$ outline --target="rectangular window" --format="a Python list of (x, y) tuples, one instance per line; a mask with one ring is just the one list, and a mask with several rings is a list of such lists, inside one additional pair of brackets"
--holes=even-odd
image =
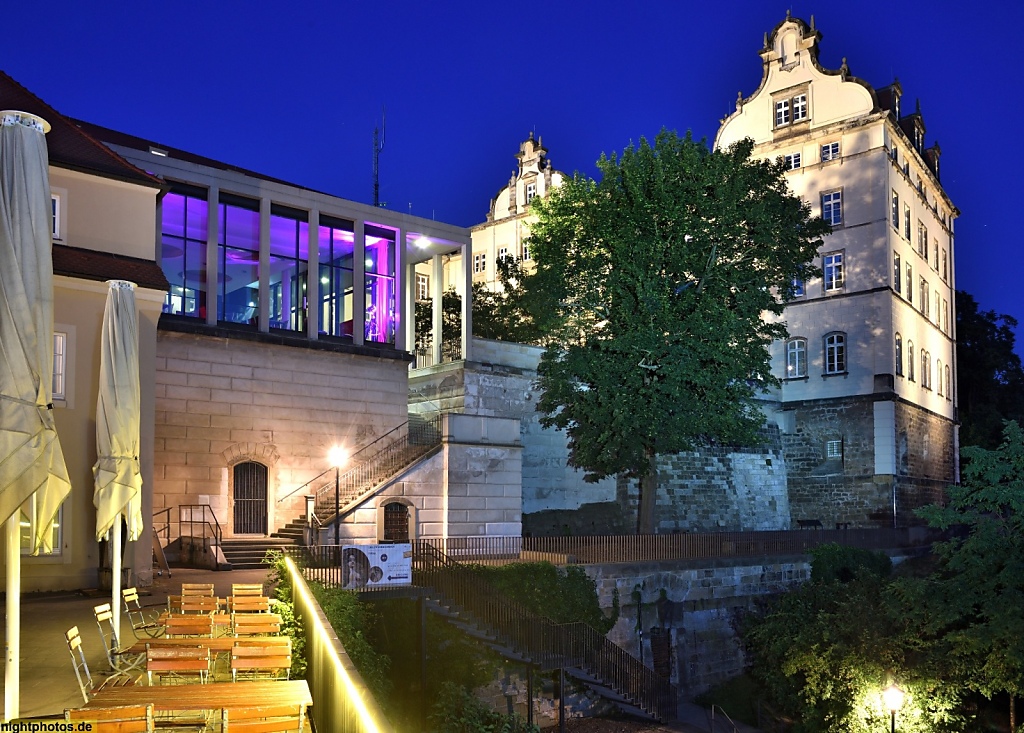
[(947, 299), (943, 298), (942, 303), (942, 331), (947, 334), (949, 333), (949, 311)]
[(828, 440), (826, 443), (826, 459), (842, 459), (843, 455), (843, 444), (842, 440)]
[(846, 372), (845, 344), (845, 334), (839, 333), (833, 333), (825, 337), (825, 374), (840, 374)]
[[(219, 272), (216, 285), (217, 291), (217, 321), (257, 326), (259, 318), (260, 244), (260, 202), (221, 192), (217, 212), (219, 220), (218, 235), (218, 254)], [(202, 248), (205, 255), (205, 241)]]
[(66, 400), (66, 382), (67, 356), (66, 352), (67, 344), (67, 334), (62, 332), (54, 332), (53, 347), (52, 397), (55, 400)]
[[(170, 284), (163, 307), (164, 313), (206, 320), (207, 313), (207, 257), (208, 203), (206, 190), (193, 187), (176, 186), (164, 197), (161, 207), (161, 245), (160, 264)], [(221, 278), (225, 275), (222, 269)]]
[(909, 204), (904, 204), (904, 237), (909, 243), (911, 240), (911, 212)]
[(536, 195), (536, 185), (535, 181), (530, 183), (526, 184), (526, 203), (529, 204)]
[(934, 311), (932, 314), (935, 320), (936, 325), (940, 324), (941, 320), (941, 297), (939, 292), (935, 292), (934, 305), (935, 306)]
[(824, 162), (838, 159), (840, 156), (840, 144), (837, 140), (836, 142), (826, 143), (821, 146), (821, 161)]
[(807, 98), (806, 94), (802, 94), (795, 96), (792, 100), (792, 116), (793, 122), (799, 122), (807, 118)]
[(899, 231), (900, 221), (899, 194), (894, 190), (891, 191), (891, 219), (893, 228)]
[(913, 343), (908, 341), (907, 348), (907, 374), (909, 381), (915, 381), (915, 355)]
[(474, 254), (473, 261), (473, 270), (474, 274), (485, 273), (486, 271), (486, 254), (484, 253)]
[(528, 242), (524, 242), (522, 246), (522, 258), (523, 262), (531, 260), (531, 255)]
[(784, 100), (780, 100), (775, 103), (775, 126), (778, 127), (787, 125), (791, 123), (790, 110), (790, 100), (786, 99)]
[(893, 289), (898, 294), (902, 294), (902, 273), (901, 258), (899, 253), (894, 253), (893, 285)]
[(940, 257), (938, 241), (935, 237), (932, 242), (932, 267), (935, 271), (939, 271), (939, 261)]
[(366, 341), (394, 344), (397, 324), (396, 273), (397, 245), (397, 231), (381, 225), (372, 225), (367, 222), (364, 226), (364, 255), (365, 259), (364, 278), (364, 337)]
[(504, 260), (508, 255), (508, 247), (502, 247), (498, 249), (497, 260)]
[(807, 376), (807, 356), (806, 339), (798, 338), (787, 341), (786, 348), (786, 378), (801, 378)]
[[(53, 548), (51, 552), (40, 551), (39, 556), (53, 556), (62, 554), (62, 542), (63, 506), (61, 506), (54, 519), (50, 531), (50, 541)], [(21, 555), (30, 555), (32, 547), (31, 526), (29, 515), (22, 509), (19, 514), (20, 518), (19, 524), (20, 546)], [(35, 512), (34, 505), (36, 498), (34, 493), (30, 500), (30, 511)]]
[(824, 286), (825, 292), (835, 292), (841, 290), (844, 284), (844, 252), (835, 252), (823, 255), (823, 266)]
[(353, 334), (354, 294), (354, 223), (348, 220), (334, 219), (321, 214), (319, 224), (318, 250), (319, 254), (319, 284), (320, 332), (326, 336), (352, 338)]
[(918, 254), (925, 258), (927, 261), (927, 230), (919, 219), (917, 227), (917, 232), (918, 236), (917, 243), (917, 248)]
[(926, 280), (922, 277), (920, 280), (920, 301), (919, 306), (923, 315), (927, 318), (930, 316), (929, 286)]
[(821, 203), (822, 217), (827, 221), (834, 226), (841, 225), (843, 220), (842, 211), (842, 192), (838, 190), (822, 194), (821, 199)]
[(805, 284), (804, 280), (800, 279), (795, 279), (792, 281), (793, 291), (793, 297), (803, 297), (805, 294)]
[(791, 170), (801, 168), (801, 153), (786, 154), (784, 158), (788, 169)]
[(948, 265), (947, 254), (946, 250), (942, 250), (941, 255), (941, 277), (944, 282), (948, 281)]
[(416, 286), (417, 300), (424, 301), (430, 299), (429, 276), (421, 274), (416, 274)]
[(308, 257), (309, 235), (308, 214), (303, 211), (273, 204), (271, 208), (270, 228), (269, 287), (271, 293), (269, 323), (271, 328), (302, 332), (306, 330), (308, 301), (306, 296), (308, 277)]
[(61, 195), (51, 193), (52, 234), (52, 240), (62, 240), (61, 202)]
[(909, 303), (913, 304), (913, 279), (912, 266), (907, 263), (906, 270), (906, 298)]
[(895, 336), (894, 346), (895, 344), (895, 365), (896, 375), (901, 376), (903, 375), (903, 347), (901, 334), (897, 333)]

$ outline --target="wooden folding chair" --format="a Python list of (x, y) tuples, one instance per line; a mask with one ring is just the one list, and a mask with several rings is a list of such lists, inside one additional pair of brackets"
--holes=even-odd
[(195, 614), (168, 614), (164, 617), (165, 633), (167, 637), (204, 637), (209, 638), (213, 636), (213, 619), (211, 615)]
[(118, 673), (130, 673), (134, 670), (140, 669), (145, 659), (144, 655), (129, 653), (121, 645), (113, 625), (113, 614), (109, 602), (94, 607), (94, 615), (108, 661), (112, 670)]
[(159, 621), (160, 610), (156, 608), (145, 608), (141, 605), (138, 593), (135, 587), (123, 589), (122, 595), (125, 611), (131, 623), (136, 638), (141, 640), (142, 634), (149, 638), (155, 638), (164, 635), (164, 627)]
[(134, 683), (134, 679), (129, 675), (118, 673), (108, 677), (99, 685), (95, 685), (86, 660), (78, 627), (74, 626), (65, 633), (66, 642), (71, 656), (76, 676), (84, 700), (87, 704), (96, 691), (109, 687), (130, 685)]
[(289, 679), (291, 664), (290, 647), (278, 645), (235, 644), (232, 650), (231, 663), (232, 681), (237, 681), (240, 677), (254, 679), (266, 678), (273, 679)]
[(231, 615), (232, 623), (232, 631), (235, 636), (251, 636), (280, 634), (282, 620), (280, 615), (268, 613), (236, 613)]
[(211, 614), (217, 612), (221, 606), (221, 599), (211, 596), (194, 596), (182, 595), (180, 602), (181, 613), (186, 614)]
[(263, 584), (245, 584), (233, 583), (231, 594), (233, 597), (244, 596), (264, 596)]
[(158, 678), (160, 684), (174, 684), (194, 682), (205, 684), (209, 678), (211, 663), (210, 649), (205, 647), (162, 647), (147, 645), (146, 658), (147, 675), (150, 685), (154, 684), (154, 675)]
[(214, 584), (196, 583), (183, 583), (181, 595), (184, 596), (214, 596)]
[(301, 733), (304, 725), (304, 705), (289, 705), (223, 709), (221, 733)]
[(228, 610), (232, 613), (270, 613), (270, 599), (264, 596), (246, 595), (240, 596), (232, 596), (228, 598)]
[[(151, 733), (155, 730), (154, 717), (154, 709), (152, 704), (142, 705), (120, 706), (65, 710), (65, 720), (69, 722), (82, 722), (91, 724), (88, 729), (94, 733)], [(75, 726), (67, 730), (83, 730), (87, 729), (80, 726)]]

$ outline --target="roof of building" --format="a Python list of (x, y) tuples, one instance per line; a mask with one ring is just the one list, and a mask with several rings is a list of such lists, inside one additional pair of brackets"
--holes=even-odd
[(54, 244), (52, 248), (53, 269), (55, 274), (97, 281), (116, 279), (131, 281), (140, 287), (164, 291), (168, 290), (170, 285), (159, 265), (154, 261), (121, 255)]
[(46, 137), (49, 161), (54, 166), (91, 173), (102, 176), (147, 186), (158, 187), (162, 185), (159, 179), (132, 164), (78, 126), (4, 72), (0, 71), (0, 108), (27, 112), (43, 118), (52, 126)]

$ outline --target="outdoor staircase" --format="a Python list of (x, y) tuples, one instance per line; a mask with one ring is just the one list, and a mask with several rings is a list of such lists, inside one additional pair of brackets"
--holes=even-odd
[[(403, 472), (441, 448), (441, 413), (424, 417), (411, 413), (407, 422), (360, 449), (350, 459), (351, 467), (336, 474), (335, 469), (329, 469), (284, 497), (279, 502), (297, 493), (316, 496), (314, 514), (318, 526), (325, 527), (349, 514), (382, 489)], [(303, 528), (306, 524), (305, 517), (299, 517), (273, 536), (294, 537), (301, 542)], [(336, 488), (338, 493), (337, 510), (335, 493)]]
[(284, 551), (300, 544), (292, 539), (285, 537), (272, 537), (267, 537), (223, 539), (220, 546), (229, 567), (219, 569), (233, 570), (267, 568), (263, 561), (268, 550), (277, 550)]
[(630, 715), (661, 721), (676, 719), (678, 694), (671, 683), (585, 623), (558, 624), (534, 613), (489, 586), (476, 574), (433, 547), (423, 543), (417, 543), (414, 558), (414, 584), (428, 588), (428, 609), (445, 617), (455, 626), (486, 644), (508, 658), (532, 665), (542, 671), (560, 669)]

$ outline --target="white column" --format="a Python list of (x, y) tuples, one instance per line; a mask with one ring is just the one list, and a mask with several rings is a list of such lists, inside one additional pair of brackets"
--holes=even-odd
[(461, 350), (462, 358), (467, 361), (471, 360), (472, 322), (472, 311), (471, 307), (473, 279), (472, 270), (472, 248), (471, 243), (467, 242), (462, 245), (462, 258), (464, 266), (465, 287), (462, 302), (461, 335)]
[(219, 289), (219, 279), (218, 275), (219, 265), (218, 251), (219, 229), (219, 202), (219, 188), (212, 185), (208, 190), (207, 204), (208, 208), (206, 255), (207, 272), (206, 293), (206, 324), (215, 326), (219, 317), (217, 300)]
[(400, 228), (396, 233), (395, 291), (396, 309), (395, 348), (404, 351), (407, 347), (406, 329), (410, 314), (409, 301), (409, 281), (406, 270), (407, 256), (406, 230)]
[(319, 219), (320, 213), (318, 209), (314, 209), (309, 212), (308, 270), (305, 297), (305, 303), (307, 318), (307, 337), (314, 340), (318, 338), (320, 323), (320, 310), (319, 253)]
[(19, 717), (20, 711), (20, 596), (21, 574), (20, 537), (20, 512), (16, 510), (6, 522), (6, 622), (5, 702), (4, 721), (8, 722)]
[(353, 326), (353, 344), (360, 345), (364, 344), (365, 322), (365, 229), (363, 220), (355, 220), (354, 225), (353, 281), (353, 312), (352, 316)]
[(260, 243), (259, 266), (259, 285), (258, 302), (259, 306), (258, 327), (259, 332), (269, 332), (270, 295), (269, 291), (270, 257), (270, 234), (271, 200), (263, 196), (260, 201)]
[(431, 363), (436, 365), (441, 363), (441, 349), (443, 314), (442, 302), (444, 287), (444, 273), (442, 255), (435, 255), (432, 259), (433, 268), (431, 288), (432, 302), (432, 343), (431, 347), (432, 357)]

